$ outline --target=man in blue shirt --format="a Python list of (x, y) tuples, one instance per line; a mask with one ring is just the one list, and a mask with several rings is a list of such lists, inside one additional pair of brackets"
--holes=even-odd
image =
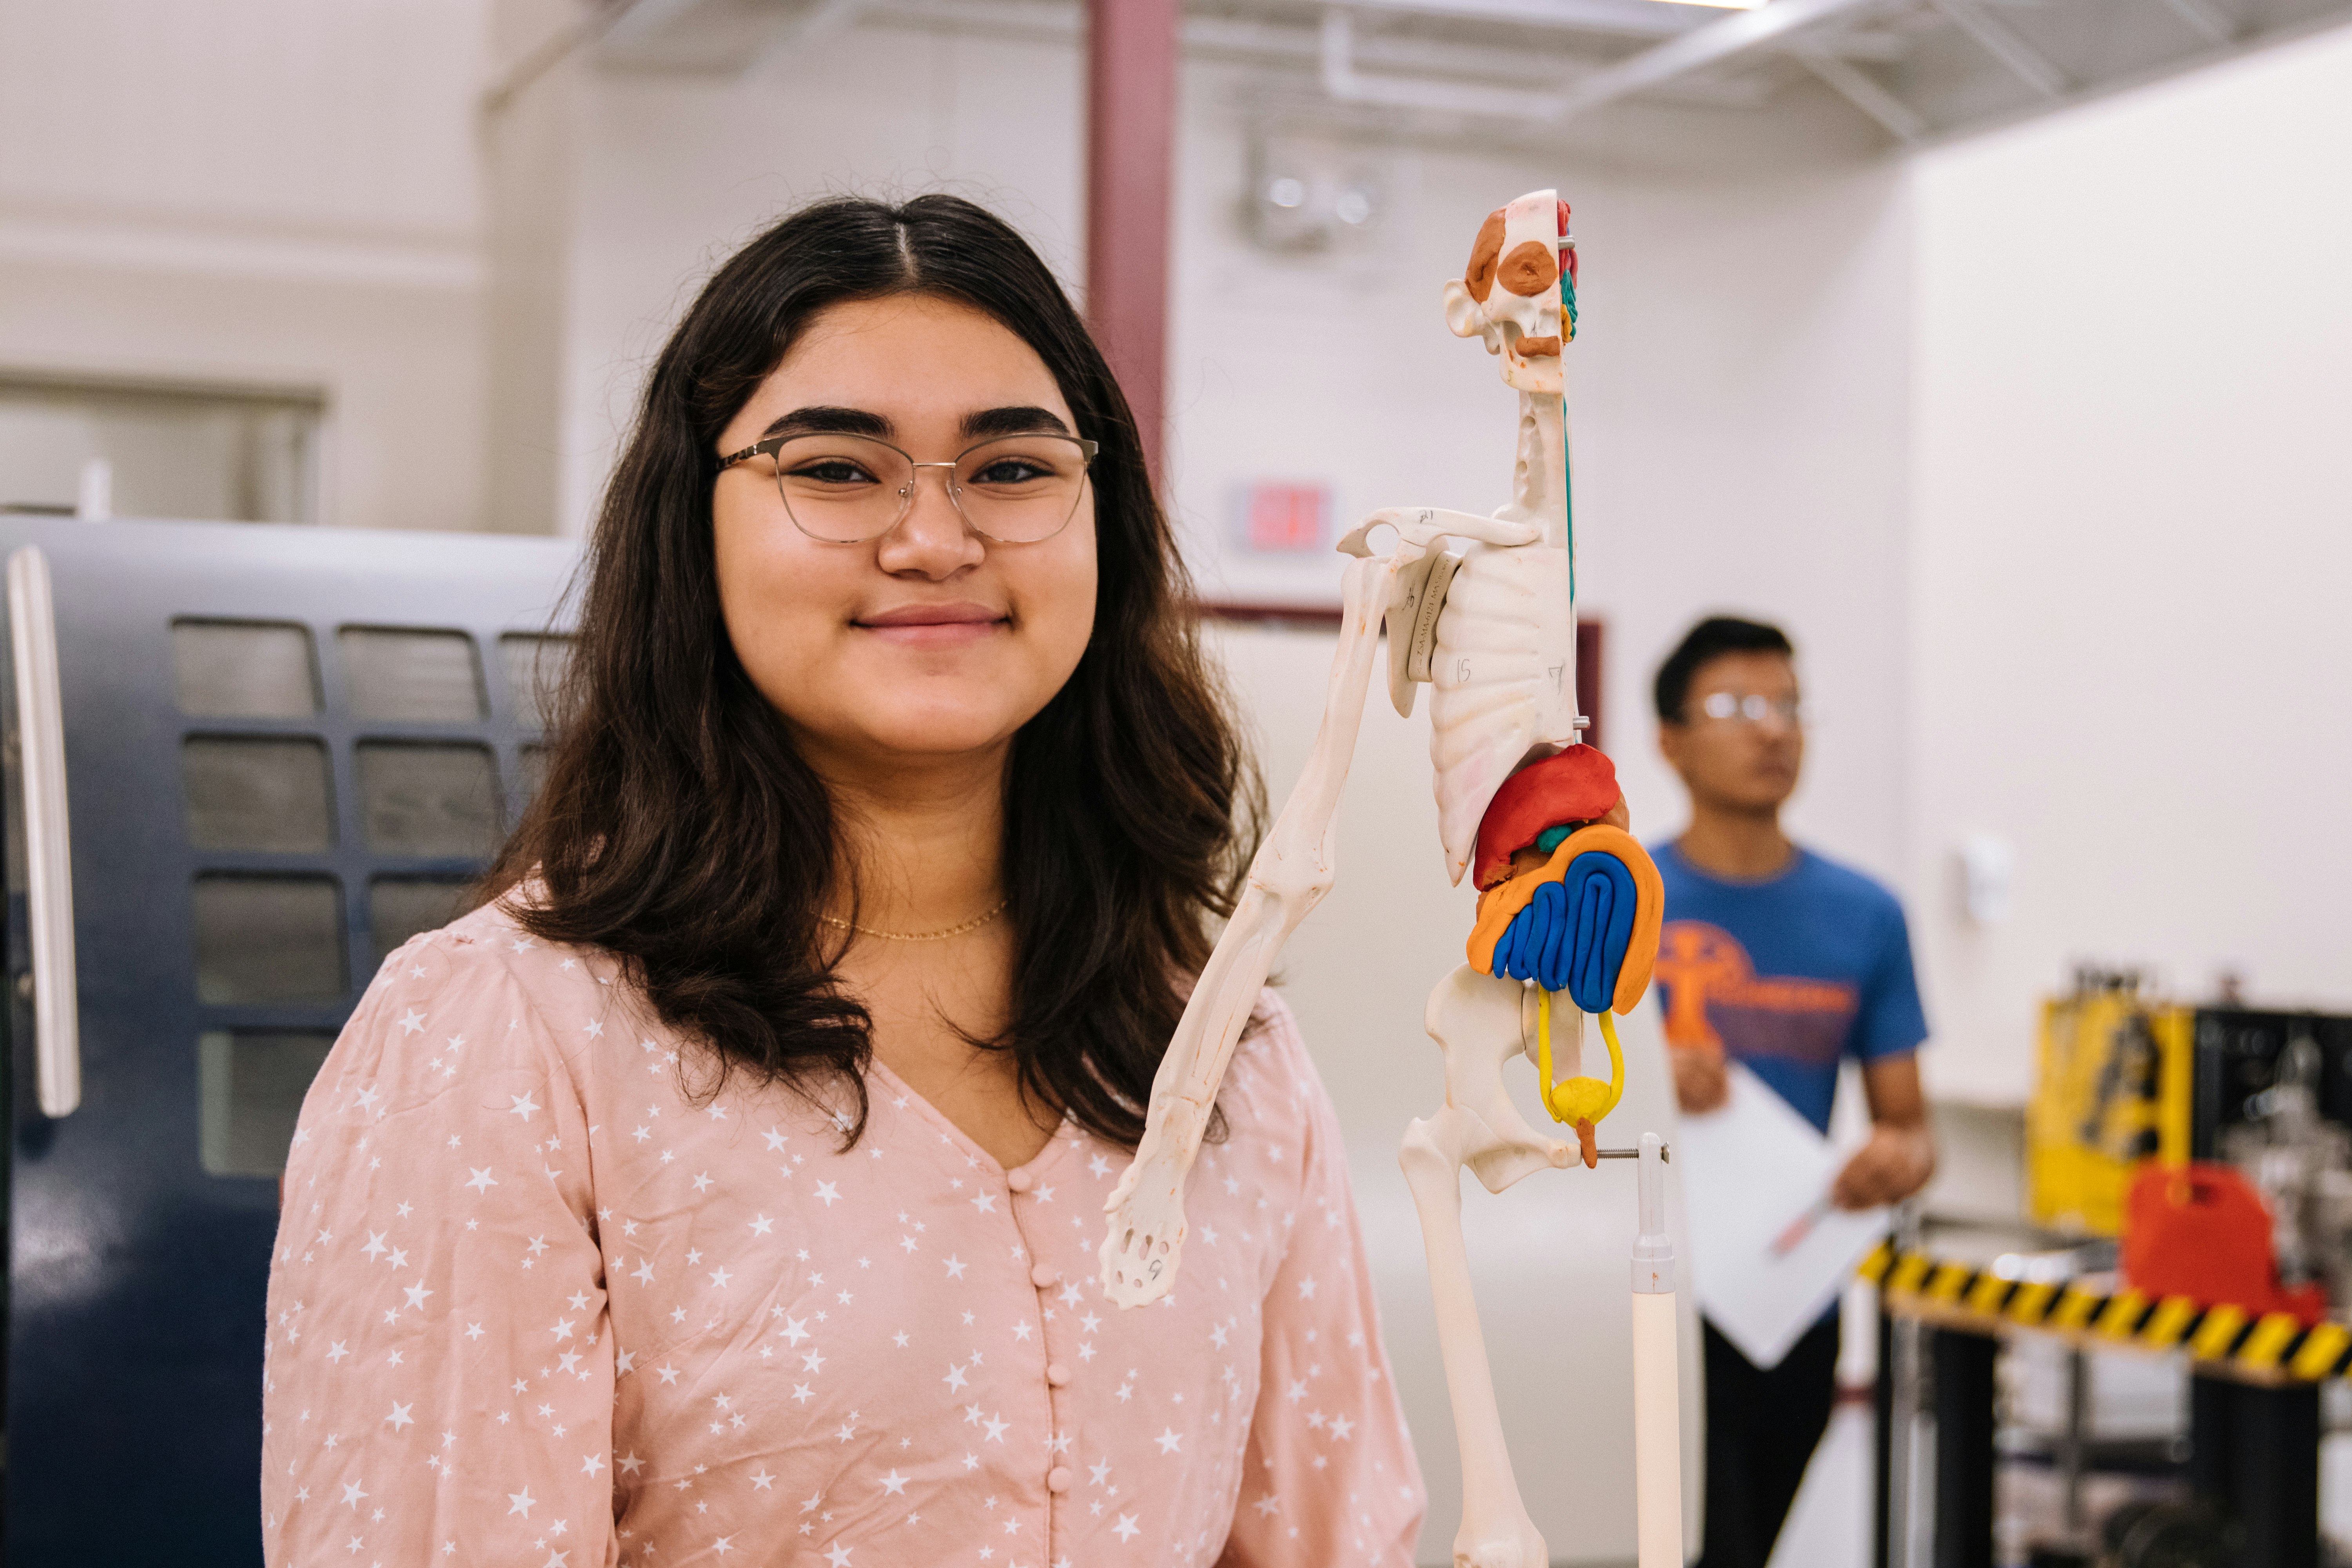
[[(1860, 1061), (1874, 1132), (1839, 1173), (1831, 1196), (1843, 1206), (1860, 1209), (1901, 1201), (1926, 1184), (1935, 1162), (1915, 1053), (1927, 1036), (1902, 910), (1892, 893), (1866, 876), (1795, 846), (1781, 830), (1779, 813), (1798, 783), (1804, 742), (1792, 644), (1776, 626), (1717, 616), (1698, 623), (1660, 668), (1654, 689), (1662, 752), (1690, 792), (1691, 822), (1680, 838), (1654, 853), (1664, 887), (1664, 927), (1655, 970), (1679, 1100), (1689, 1113), (1717, 1109), (1727, 1094), (1727, 1062), (1737, 1059), (1826, 1133), (1842, 1061)], [(1705, 1547), (1699, 1568), (1763, 1568), (1833, 1405), (1839, 1321), (1831, 1312), (1774, 1367), (1756, 1367), (1710, 1324), (1704, 1326), (1706, 1405)]]

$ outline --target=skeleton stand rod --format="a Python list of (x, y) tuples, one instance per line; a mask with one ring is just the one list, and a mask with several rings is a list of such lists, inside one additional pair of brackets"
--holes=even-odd
[(1676, 1296), (1675, 1292), (1675, 1251), (1665, 1219), (1664, 1145), (1656, 1133), (1641, 1136), (1637, 1172), (1638, 1232), (1633, 1249), (1632, 1304), (1638, 1568), (1683, 1568)]

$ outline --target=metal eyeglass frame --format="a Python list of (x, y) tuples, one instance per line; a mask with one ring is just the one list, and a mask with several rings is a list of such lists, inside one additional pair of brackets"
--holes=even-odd
[[(1718, 691), (1708, 694), (1699, 707), (1704, 718), (1720, 722), (1738, 719), (1750, 724), (1761, 724), (1769, 718), (1778, 719), (1783, 726), (1793, 730), (1802, 726), (1804, 710), (1799, 699), (1772, 700), (1757, 693), (1740, 694)], [(1727, 707), (1718, 703), (1717, 699), (1729, 699)]]
[[(972, 444), (949, 462), (921, 462), (892, 443), (861, 434), (853, 437), (890, 450), (907, 460), (914, 473), (901, 495), (901, 510), (888, 525), (859, 540), (834, 540), (812, 533), (792, 510), (789, 499), (781, 497), (782, 474), (780, 467), (776, 477), (780, 497), (796, 529), (815, 542), (832, 543), (862, 543), (884, 537), (901, 523), (912, 508), (915, 489), (925, 468), (948, 469), (947, 494), (959, 517), (970, 531), (994, 543), (1011, 545), (1043, 542), (1057, 535), (1076, 514), (1077, 503), (1075, 498), (1070, 511), (1052, 532), (1034, 540), (1005, 541), (980, 527), (962, 507), (959, 487), (952, 481), (952, 473), (963, 458), (987, 446), (1028, 436), (1043, 437), (1071, 443), (1079, 448), (1082, 459), (1081, 490), (1090, 476), (1091, 464), (1100, 450), (1098, 442), (1054, 431), (1039, 430), (991, 437)], [(721, 472), (760, 455), (774, 457), (787, 442), (814, 436), (839, 435), (844, 433), (802, 430), (773, 435), (737, 452), (719, 458), (716, 472)]]

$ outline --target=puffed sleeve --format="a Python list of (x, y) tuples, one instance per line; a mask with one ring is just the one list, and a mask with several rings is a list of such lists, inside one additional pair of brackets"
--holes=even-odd
[(1244, 1462), (1242, 1490), (1223, 1562), (1241, 1568), (1368, 1563), (1409, 1568), (1427, 1500), (1381, 1337), (1376, 1300), (1349, 1184), (1345, 1152), (1335, 1111), (1286, 1008), (1272, 1008), (1266, 1043), (1277, 1071), (1289, 1078), (1304, 1172), (1288, 1245), (1264, 1303), (1260, 1389)]
[(261, 1501), (268, 1568), (329, 1563), (509, 1563), (601, 1568), (614, 1557), (611, 1436), (614, 1371), (589, 1169), (589, 1125), (560, 1051), (500, 953), (497, 927), (467, 939), (464, 925), (415, 940), (387, 960), (307, 1094), (288, 1166), (268, 1295)]

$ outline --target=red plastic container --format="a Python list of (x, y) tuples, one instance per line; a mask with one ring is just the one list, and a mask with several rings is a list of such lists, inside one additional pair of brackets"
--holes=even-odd
[(2327, 1305), (2324, 1289), (2315, 1284), (2283, 1289), (2278, 1281), (2272, 1242), (2273, 1219), (2258, 1190), (2235, 1167), (2216, 1163), (2197, 1163), (2179, 1171), (2150, 1163), (2137, 1174), (2127, 1195), (2121, 1247), (2122, 1269), (2127, 1285), (2155, 1298), (2185, 1295), (2201, 1305), (2233, 1304), (2255, 1317), (2273, 1311), (2292, 1313), (2308, 1325), (2323, 1321)]

